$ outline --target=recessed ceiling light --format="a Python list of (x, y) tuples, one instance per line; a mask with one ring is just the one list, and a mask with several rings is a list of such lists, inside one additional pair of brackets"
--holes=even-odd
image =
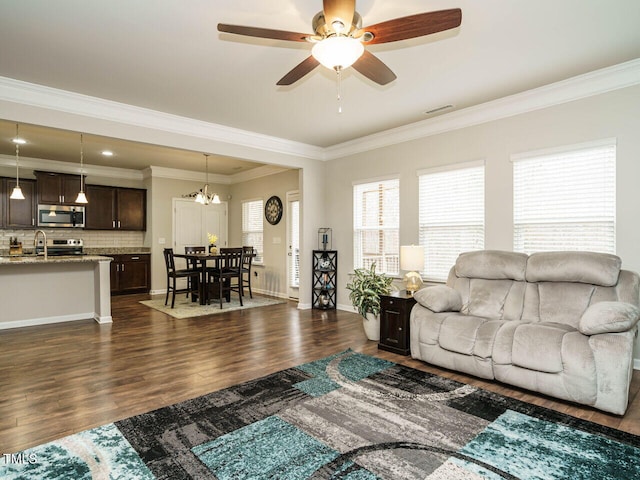
[(113, 156), (113, 152), (108, 150), (104, 150), (103, 152), (102, 150), (102, 155), (105, 156), (109, 157)]
[(12, 140), (12, 142), (18, 144), (26, 144), (26, 140), (25, 140), (21, 138), (17, 137)]

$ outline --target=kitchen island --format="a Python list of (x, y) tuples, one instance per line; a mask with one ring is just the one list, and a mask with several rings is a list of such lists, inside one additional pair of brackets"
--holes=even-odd
[(111, 323), (110, 272), (111, 257), (96, 255), (51, 256), (46, 259), (40, 255), (26, 255), (11, 257), (0, 257), (0, 329), (4, 329), (87, 319), (94, 319), (99, 323)]

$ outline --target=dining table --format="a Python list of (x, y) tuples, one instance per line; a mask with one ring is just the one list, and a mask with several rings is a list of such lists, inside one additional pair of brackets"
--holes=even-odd
[[(180, 254), (176, 253), (174, 255), (175, 258), (183, 258), (193, 263), (200, 272), (200, 280), (198, 286), (198, 298), (200, 305), (205, 305), (209, 303), (209, 300), (213, 298), (218, 299), (219, 286), (217, 282), (211, 283), (209, 281), (207, 269), (212, 263), (215, 264), (215, 268), (220, 268), (224, 255), (218, 251), (217, 253), (205, 252), (197, 252)], [(230, 302), (230, 292), (228, 289), (225, 294), (225, 301)], [(192, 295), (192, 301), (196, 301), (196, 298)], [(256, 257), (255, 253), (251, 256)]]
[[(197, 299), (202, 306), (208, 304), (211, 298), (218, 298), (211, 296), (219, 291), (216, 284), (209, 282), (207, 269), (212, 263), (215, 264), (215, 268), (220, 268), (220, 262), (224, 257), (221, 253), (193, 252), (195, 253), (174, 254), (174, 258), (183, 258), (187, 260), (187, 265), (191, 262), (200, 272), (200, 279), (198, 285)], [(228, 303), (230, 300), (230, 292), (226, 292), (225, 299)], [(196, 301), (196, 297), (192, 294), (192, 301)]]

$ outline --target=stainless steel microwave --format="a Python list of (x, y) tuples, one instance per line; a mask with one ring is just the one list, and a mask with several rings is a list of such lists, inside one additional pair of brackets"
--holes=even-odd
[(81, 206), (49, 205), (38, 204), (38, 208), (37, 225), (43, 227), (83, 228), (85, 225), (85, 207)]

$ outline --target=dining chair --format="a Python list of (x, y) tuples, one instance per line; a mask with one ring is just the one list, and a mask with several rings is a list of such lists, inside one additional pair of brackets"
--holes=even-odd
[(241, 272), (243, 277), (242, 280), (243, 285), (242, 292), (243, 297), (244, 295), (244, 291), (245, 285), (249, 290), (250, 298), (252, 298), (251, 279), (251, 272), (252, 262), (254, 255), (254, 250), (253, 246), (243, 246), (243, 259)]
[(218, 299), (220, 304), (220, 308), (223, 308), (223, 298), (227, 292), (237, 292), (239, 296), (240, 305), (243, 306), (242, 293), (242, 280), (243, 248), (239, 247), (236, 248), (221, 248), (219, 264), (218, 268), (213, 268), (207, 269), (209, 276), (209, 284), (218, 282)]
[[(165, 305), (167, 305), (170, 291), (173, 291), (171, 305), (172, 310), (174, 307), (176, 293), (189, 293), (193, 292), (193, 284), (197, 285), (197, 280), (199, 276), (199, 272), (197, 270), (185, 269), (176, 269), (173, 248), (165, 248), (163, 252), (165, 260), (167, 279), (167, 291), (165, 301)], [(187, 288), (179, 289), (177, 287), (177, 279), (184, 278), (188, 279), (188, 284)], [(193, 282), (189, 282), (189, 280), (194, 280)]]
[[(185, 246), (185, 254), (202, 254), (206, 253), (206, 246)], [(187, 269), (194, 270), (198, 271), (198, 261), (195, 259), (186, 259)], [(188, 284), (191, 289), (198, 292), (199, 282), (199, 277), (194, 278), (196, 279), (188, 278)], [(187, 298), (191, 292), (187, 291)], [(192, 284), (195, 282), (195, 285)]]

